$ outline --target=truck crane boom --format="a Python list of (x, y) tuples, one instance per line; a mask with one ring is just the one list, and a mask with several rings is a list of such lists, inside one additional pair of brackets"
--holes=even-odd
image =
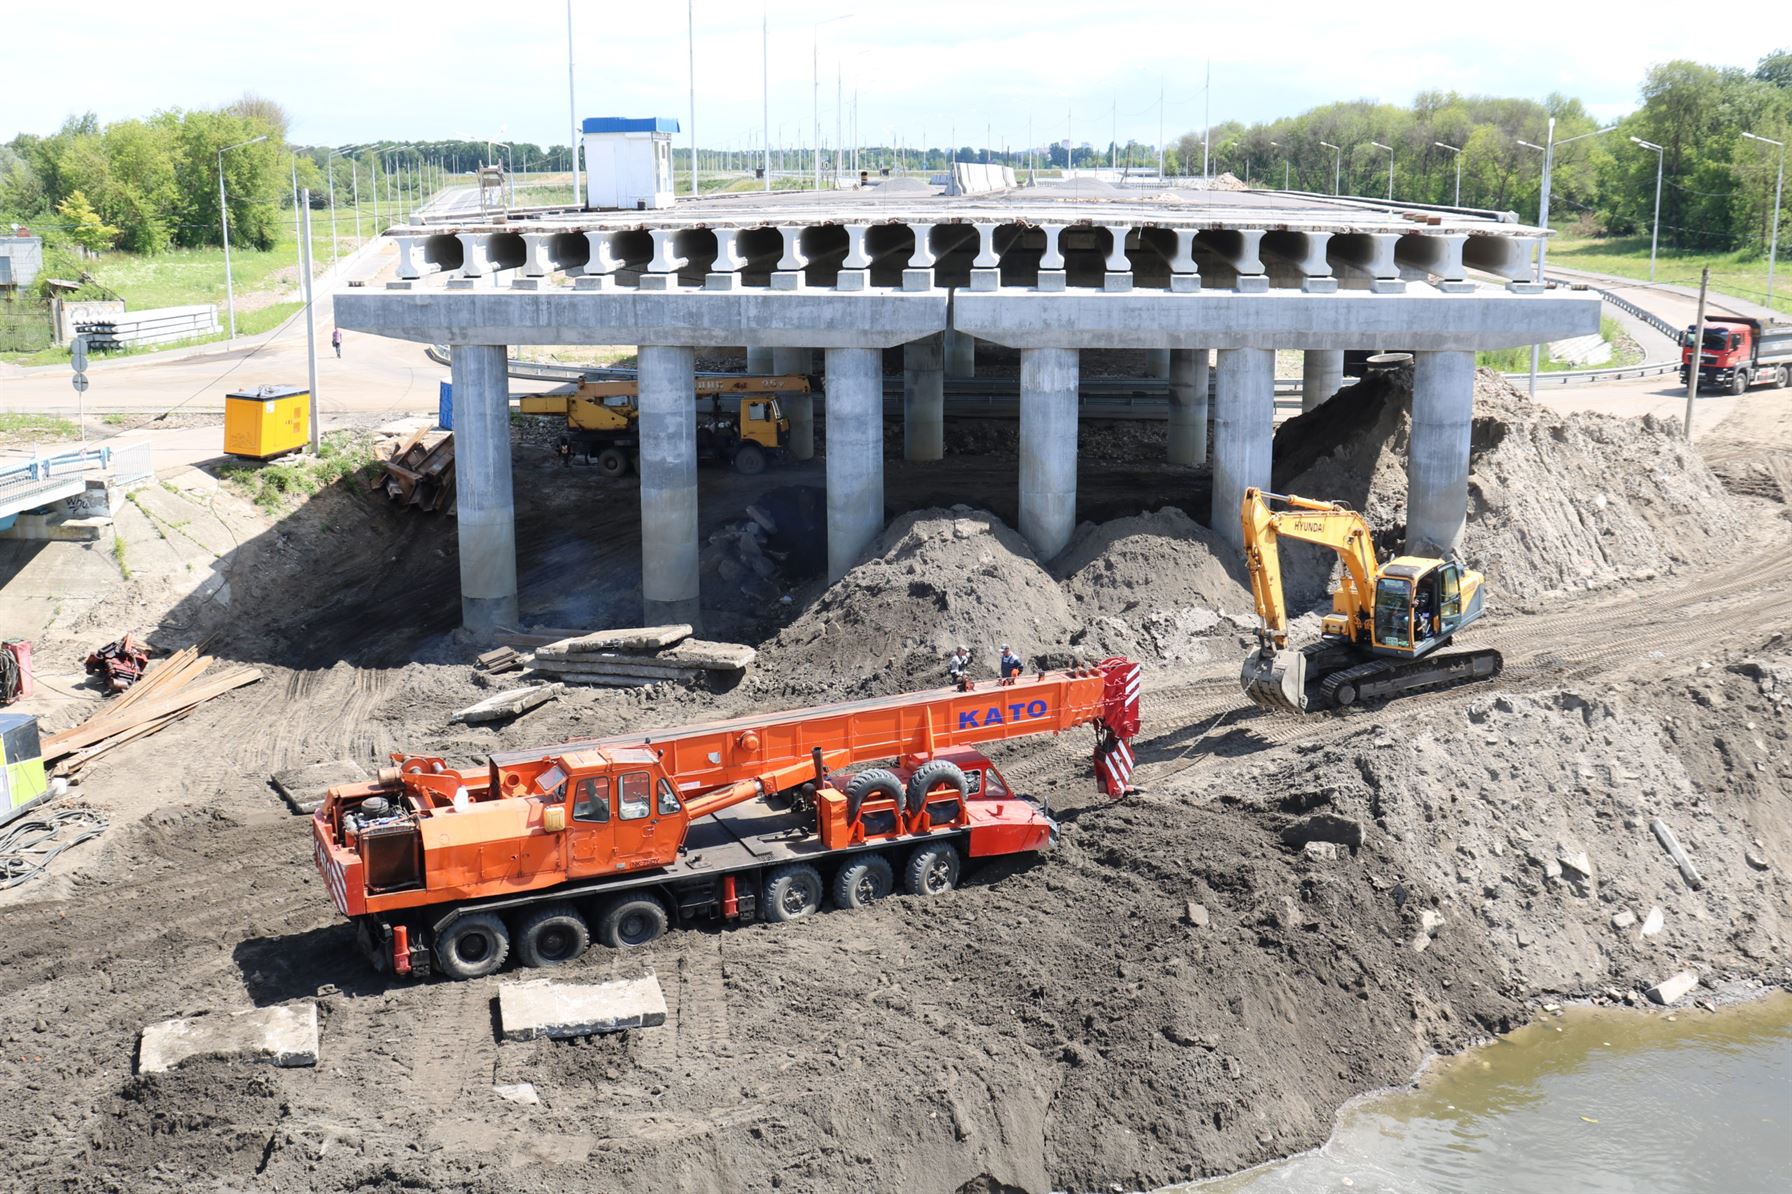
[[(586, 900), (593, 919), (627, 893), (647, 889), (662, 909), (750, 909), (763, 901), (737, 890), (742, 873), (763, 878), (768, 858), (806, 867), (876, 851), (888, 876), (890, 855), (948, 848), (974, 857), (1041, 850), (1056, 834), (1043, 806), (1010, 793), (993, 765), (973, 748), (990, 742), (1089, 727), (1099, 787), (1115, 799), (1130, 790), (1130, 739), (1139, 731), (1140, 667), (1117, 657), (1095, 665), (1000, 682), (835, 703), (796, 711), (493, 754), (479, 767), (453, 768), (437, 756), (401, 756), (373, 782), (333, 788), (312, 820), (316, 862), (336, 905), (402, 974), (431, 963), (453, 975), (458, 964), (440, 948), (455, 923), (493, 909)], [(896, 764), (844, 775), (844, 769), (886, 759)]]
[[(1269, 493), (1253, 487), (1246, 490), (1241, 507), (1242, 540), (1260, 625), (1258, 648), (1245, 660), (1240, 683), (1249, 699), (1267, 708), (1300, 713), (1462, 680), (1491, 678), (1502, 668), (1499, 652), (1486, 649), (1440, 655), (1454, 635), (1479, 618), (1484, 608), (1483, 576), (1451, 560), (1402, 555), (1380, 565), (1376, 560), (1371, 527), (1361, 514), (1340, 503)], [(1293, 650), (1287, 649), (1287, 614), (1278, 547), (1283, 538), (1330, 548), (1344, 567), (1318, 642)]]

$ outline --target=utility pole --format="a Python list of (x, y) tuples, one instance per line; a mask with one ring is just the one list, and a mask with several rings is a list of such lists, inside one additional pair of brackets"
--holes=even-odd
[(362, 240), (361, 204), (358, 187), (358, 160), (351, 156), (351, 179), (355, 210), (356, 226), (356, 237), (358, 247)]
[(332, 237), (332, 256), (331, 267), (332, 275), (336, 271), (338, 264), (336, 210), (334, 199), (334, 183), (333, 160), (336, 153), (332, 148), (326, 156), (326, 165)]
[(1452, 152), (1455, 162), (1455, 193), (1454, 206), (1460, 207), (1461, 158), (1462, 148), (1449, 145), (1440, 141), (1434, 141), (1434, 145)]
[(1780, 219), (1786, 156), (1786, 145), (1782, 142), (1747, 132), (1743, 132), (1745, 138), (1777, 146), (1780, 150), (1780, 159), (1774, 197), (1774, 215), (1768, 260), (1766, 287), (1766, 303), (1771, 308), (1773, 296), (1774, 272), (1777, 255), (1777, 241)]
[(220, 148), (217, 153), (221, 223), (226, 279), (229, 337), (233, 342), (236, 337), (236, 324), (234, 310), (234, 296), (229, 243), (228, 208), (222, 156), (229, 151), (266, 140), (265, 134), (249, 140)]
[(763, 170), (763, 190), (768, 193), (772, 190), (771, 147), (769, 132), (769, 0), (762, 7), (762, 120), (764, 145)]
[(1165, 168), (1164, 121), (1165, 113), (1164, 90), (1162, 79), (1160, 75), (1160, 119), (1158, 153), (1159, 179), (1163, 179), (1165, 175)]
[(694, 33), (694, 0), (687, 0), (687, 47), (689, 82), (690, 134), (690, 176), (691, 180), (690, 192), (693, 199), (698, 195), (699, 185), (695, 112)]
[(1393, 199), (1394, 173), (1394, 152), (1393, 147), (1377, 142), (1370, 142), (1374, 147), (1386, 150), (1390, 155), (1388, 174), (1387, 201), (1391, 203)]
[(572, 11), (572, 0), (566, 1), (568, 63), (569, 119), (572, 139), (570, 145), (573, 200), (575, 207), (584, 207), (584, 196), (580, 185), (579, 164), (579, 155), (582, 130), (577, 114), (574, 66), (574, 41)]
[(310, 450), (314, 455), (320, 451), (321, 439), (318, 412), (315, 318), (315, 284), (312, 272), (312, 257), (310, 207), (310, 193), (308, 187), (303, 193), (303, 223), (300, 247), (304, 302), (306, 319)]
[(1209, 151), (1211, 136), (1211, 58), (1207, 59), (1204, 87), (1204, 124), (1203, 147), (1203, 179), (1211, 180), (1209, 162)]
[[(1546, 144), (1541, 147), (1521, 140), (1517, 144), (1542, 151), (1544, 156), (1539, 205), (1539, 224), (1541, 229), (1548, 230), (1550, 200), (1553, 178), (1553, 153), (1558, 144), (1555, 137), (1556, 118), (1551, 117), (1548, 122)], [(1546, 261), (1548, 238), (1543, 236), (1538, 243), (1536, 270), (1534, 280), (1538, 285), (1546, 285)], [(1540, 344), (1533, 344), (1529, 382), (1529, 395), (1535, 397), (1536, 379), (1540, 363)], [(1613, 125), (1563, 140), (1561, 145), (1613, 131), (1617, 126)]]
[(1334, 165), (1334, 196), (1341, 195), (1341, 147), (1322, 141), (1319, 143), (1322, 147), (1334, 149), (1335, 156)]
[(1658, 152), (1658, 165), (1652, 226), (1650, 272), (1649, 279), (1652, 284), (1656, 279), (1656, 261), (1658, 241), (1660, 207), (1665, 153), (1664, 147), (1634, 136), (1629, 137), (1632, 142), (1646, 149)]
[(1684, 425), (1684, 439), (1690, 443), (1693, 437), (1693, 417), (1696, 394), (1699, 380), (1699, 370), (1703, 347), (1707, 297), (1710, 269), (1708, 265), (1702, 269), (1700, 291), (1696, 319), (1687, 360), (1686, 411)]

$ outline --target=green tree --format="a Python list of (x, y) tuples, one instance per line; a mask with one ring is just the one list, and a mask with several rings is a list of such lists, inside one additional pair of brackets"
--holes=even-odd
[(115, 246), (121, 230), (105, 223), (94, 209), (84, 193), (77, 189), (58, 204), (57, 213), (67, 221), (67, 231), (71, 239), (90, 252), (96, 253)]

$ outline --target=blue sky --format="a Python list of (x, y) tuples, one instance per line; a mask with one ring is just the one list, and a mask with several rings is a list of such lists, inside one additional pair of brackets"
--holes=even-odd
[[(1554, 90), (1577, 96), (1602, 118), (1630, 111), (1647, 66), (1677, 56), (1745, 68), (1777, 44), (1792, 45), (1792, 21), (1778, 3), (1744, 7), (1737, 20), (1703, 20), (1685, 3), (1568, 4), (1521, 0), (1485, 5), (1287, 1), (1276, 4), (1094, 0), (920, 0), (878, 5), (865, 0), (769, 0), (771, 140), (806, 145), (813, 117), (812, 44), (819, 49), (823, 140), (835, 140), (837, 72), (847, 126), (856, 89), (861, 140), (871, 143), (962, 144), (1022, 145), (1069, 136), (1103, 145), (1112, 133), (1155, 143), (1161, 123), (1169, 138), (1202, 124), (1202, 74), (1212, 58), (1212, 120), (1270, 118), (1341, 98), (1406, 102), (1425, 88), (1542, 97)], [(251, 90), (280, 102), (292, 114), (294, 139), (311, 144), (455, 136), (564, 142), (568, 121), (566, 0), (430, 0), (414, 4), (285, 6), (232, 0), (85, 0), (79, 5), (31, 5), (7, 17), (8, 83), (0, 140), (20, 131), (52, 132), (70, 112), (92, 109), (105, 121), (162, 108), (219, 105)], [(686, 4), (678, 0), (573, 0), (579, 115), (689, 115)], [(696, 0), (697, 131), (704, 146), (757, 145), (761, 134), (761, 8), (756, 0)]]

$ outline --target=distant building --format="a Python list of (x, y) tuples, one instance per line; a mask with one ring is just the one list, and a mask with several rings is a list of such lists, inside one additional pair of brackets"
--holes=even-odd
[(0, 291), (21, 290), (31, 286), (42, 269), (43, 259), (42, 238), (28, 235), (0, 235)]
[(587, 182), (586, 207), (604, 209), (655, 209), (672, 207), (674, 200), (671, 160), (671, 136), (680, 130), (676, 118), (639, 118), (599, 117), (584, 119), (582, 127)]

